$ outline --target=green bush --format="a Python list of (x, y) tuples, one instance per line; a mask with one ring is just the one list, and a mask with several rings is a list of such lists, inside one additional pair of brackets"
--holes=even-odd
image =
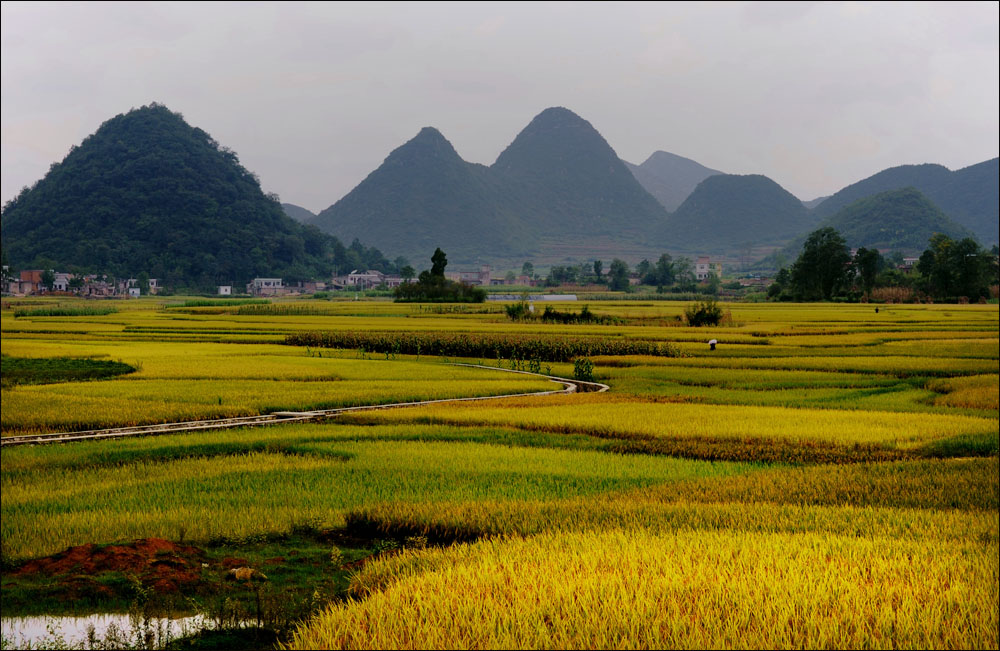
[(717, 326), (721, 322), (723, 315), (723, 311), (714, 300), (707, 300), (692, 305), (685, 309), (685, 317), (689, 325), (694, 327), (709, 326)]

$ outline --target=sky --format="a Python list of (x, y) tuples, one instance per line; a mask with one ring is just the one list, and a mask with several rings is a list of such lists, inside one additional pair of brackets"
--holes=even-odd
[(259, 175), (264, 190), (317, 213), (338, 201), (424, 126), (438, 127), (465, 160), (489, 165), (539, 111), (563, 105), (590, 122), (625, 161), (640, 163), (656, 150), (668, 151), (731, 174), (765, 174), (804, 201), (826, 195), (890, 166), (931, 162), (957, 169), (998, 156), (1000, 133), (1000, 6), (996, 3), (329, 3), (4, 3), (0, 7), (0, 121), (3, 203), (45, 175), (46, 171), (110, 117), (153, 102), (160, 102), (238, 153), (243, 165)]

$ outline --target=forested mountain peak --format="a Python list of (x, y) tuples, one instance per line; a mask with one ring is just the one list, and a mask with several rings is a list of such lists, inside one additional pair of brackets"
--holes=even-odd
[(281, 276), (289, 280), (327, 276), (335, 270), (343, 245), (314, 228), (302, 226), (286, 216), (275, 195), (265, 195), (256, 176), (241, 165), (236, 154), (201, 129), (188, 125), (180, 114), (156, 103), (120, 114), (105, 122), (59, 163), (54, 163), (45, 177), (5, 206), (2, 223), (3, 247), (14, 266), (62, 267), (125, 276), (146, 272), (166, 286), (195, 287), (244, 282), (257, 276)]

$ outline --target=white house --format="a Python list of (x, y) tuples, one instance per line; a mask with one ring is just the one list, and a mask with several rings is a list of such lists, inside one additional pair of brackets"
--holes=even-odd
[(223, 296), (232, 296), (232, 285), (219, 285), (218, 288), (218, 295)]
[(257, 296), (271, 296), (285, 293), (284, 292), (283, 282), (281, 278), (255, 278), (251, 283), (247, 285), (247, 292)]

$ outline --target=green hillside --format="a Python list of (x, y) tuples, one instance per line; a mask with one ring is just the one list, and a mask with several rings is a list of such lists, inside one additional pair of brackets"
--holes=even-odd
[(997, 242), (1000, 229), (1000, 159), (996, 158), (955, 171), (935, 164), (907, 165), (890, 168), (844, 188), (818, 205), (814, 213), (821, 218), (829, 217), (856, 200), (882, 192), (909, 187), (917, 189), (956, 222), (972, 231), (980, 241), (988, 245)]
[[(974, 236), (972, 232), (948, 217), (941, 209), (915, 188), (910, 187), (881, 193), (857, 200), (815, 226), (815, 228), (832, 227), (840, 233), (851, 248), (873, 248), (885, 251), (898, 251), (911, 254), (918, 254), (927, 248), (930, 237), (935, 233), (943, 233), (955, 240)], [(798, 255), (807, 236), (802, 235), (782, 250), (777, 257), (793, 261)]]
[(302, 226), (286, 216), (276, 197), (264, 195), (257, 177), (242, 166), (235, 153), (160, 104), (152, 104), (112, 118), (68, 154), (62, 162), (53, 164), (45, 177), (6, 205), (2, 217), (3, 250), (14, 268), (69, 268), (131, 277), (144, 271), (168, 287), (208, 287), (219, 283), (244, 282), (256, 276), (280, 276), (290, 281), (328, 276), (341, 264), (369, 256), (374, 263), (384, 262), (380, 254), (357, 246), (353, 255), (340, 242), (312, 227)]
[(801, 201), (770, 179), (761, 175), (714, 175), (703, 180), (666, 223), (663, 238), (672, 248), (709, 253), (731, 250), (747, 246), (769, 245), (783, 242), (809, 229), (814, 223)]

